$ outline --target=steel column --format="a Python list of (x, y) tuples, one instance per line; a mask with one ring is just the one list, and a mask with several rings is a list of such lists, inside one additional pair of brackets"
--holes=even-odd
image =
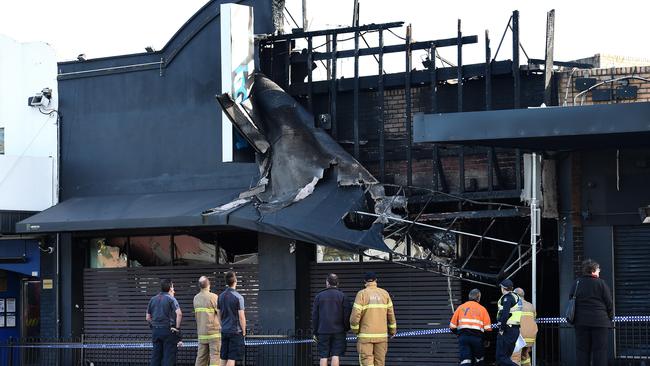
[(337, 108), (336, 104), (337, 94), (337, 35), (333, 33), (332, 44), (331, 72), (330, 89), (330, 109), (331, 131), (333, 138), (336, 140), (338, 136), (337, 119)]
[(458, 79), (457, 88), (458, 112), (463, 112), (463, 83), (462, 60), (462, 44), (461, 40), (462, 38), (461, 25), (461, 21), (462, 20), (458, 19), (457, 52), (457, 81)]
[(519, 53), (519, 14), (518, 10), (514, 10), (512, 18), (512, 41), (513, 59), (512, 70), (514, 81), (514, 99), (513, 101), (515, 109), (520, 108), (520, 90)]
[(354, 149), (354, 156), (358, 161), (359, 157), (360, 148), (359, 137), (359, 36), (359, 32), (355, 30), (354, 37), (354, 79), (353, 102), (353, 127)]
[(384, 114), (384, 94), (383, 49), (384, 44), (383, 35), (383, 30), (379, 29), (379, 48), (380, 50), (378, 56), (378, 112), (379, 146), (379, 159), (380, 181), (385, 183), (385, 137)]
[(407, 185), (412, 186), (412, 135), (411, 96), (411, 77), (412, 61), (411, 40), (411, 25), (408, 25), (406, 32), (406, 39), (405, 82), (405, 100), (406, 104), (405, 109), (406, 118), (405, 119), (407, 138)]
[(312, 37), (308, 37), (307, 41), (308, 45), (307, 50), (307, 60), (308, 82), (308, 106), (309, 110), (313, 115), (313, 77), (312, 72), (313, 56), (313, 42)]

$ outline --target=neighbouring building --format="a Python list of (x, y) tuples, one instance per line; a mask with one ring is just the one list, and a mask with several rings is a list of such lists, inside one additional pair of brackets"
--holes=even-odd
[(56, 56), (53, 48), (44, 43), (20, 43), (0, 34), (0, 126), (0, 342), (9, 338), (32, 337), (40, 336), (41, 323), (40, 312), (41, 300), (48, 295), (42, 293), (40, 264), (41, 252), (49, 250), (40, 236), (17, 234), (15, 223), (57, 203), (57, 193), (58, 169), (57, 164), (58, 94)]

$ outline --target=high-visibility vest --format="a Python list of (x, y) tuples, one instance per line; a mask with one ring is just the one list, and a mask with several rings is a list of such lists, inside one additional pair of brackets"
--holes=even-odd
[(501, 297), (498, 302), (498, 308), (497, 319), (499, 319), (500, 315), (503, 310), (503, 306), (502, 304), (504, 297), (509, 295), (513, 296), (515, 300), (515, 304), (510, 308), (510, 316), (506, 323), (509, 325), (520, 325), (523, 311), (523, 303), (520, 297), (516, 294), (512, 292), (508, 292)]
[(456, 329), (460, 330), (465, 329), (469, 329), (482, 332), (486, 331), (491, 331), (491, 324), (489, 315), (486, 309), (477, 302), (470, 300), (458, 307), (455, 312), (450, 322), (450, 329)]

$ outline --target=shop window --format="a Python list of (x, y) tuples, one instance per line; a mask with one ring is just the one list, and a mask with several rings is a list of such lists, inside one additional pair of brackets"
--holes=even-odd
[(123, 252), (119, 246), (113, 246), (108, 244), (106, 238), (95, 238), (90, 241), (90, 268), (118, 268), (127, 267), (127, 256), (125, 252)]
[(334, 262), (359, 262), (359, 254), (342, 250), (330, 247), (323, 246), (317, 245), (317, 262), (321, 263)]
[[(232, 262), (228, 253), (222, 248), (212, 243), (205, 242), (193, 236), (185, 235), (160, 235), (156, 236), (143, 236), (100, 238), (90, 240), (90, 262), (91, 268), (111, 268), (151, 266), (182, 266), (186, 265), (223, 264)], [(246, 263), (255, 263), (257, 258), (234, 258)]]

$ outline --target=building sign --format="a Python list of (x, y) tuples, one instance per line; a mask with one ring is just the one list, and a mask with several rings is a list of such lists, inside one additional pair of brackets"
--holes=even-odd
[(51, 279), (43, 279), (42, 284), (42, 288), (45, 289), (52, 289), (53, 287), (53, 280)]
[[(220, 12), (221, 26), (221, 71), (222, 93), (229, 93), (238, 104), (248, 99), (252, 83), (251, 75), (254, 71), (253, 7), (229, 3), (230, 4), (221, 4)], [(233, 162), (233, 127), (227, 116), (222, 112), (222, 162)]]

